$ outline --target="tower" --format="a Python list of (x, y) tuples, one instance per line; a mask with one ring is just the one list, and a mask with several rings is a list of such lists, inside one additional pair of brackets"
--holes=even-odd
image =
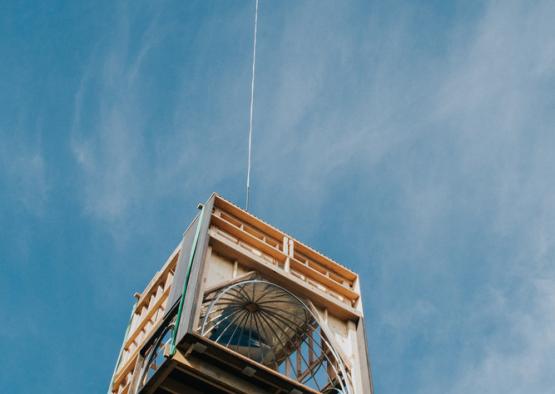
[(136, 300), (108, 392), (118, 394), (245, 393), (283, 393), (372, 394), (373, 390), (367, 351), (359, 278), (357, 274), (243, 210), (214, 193), (200, 210), (185, 232), (182, 240)]

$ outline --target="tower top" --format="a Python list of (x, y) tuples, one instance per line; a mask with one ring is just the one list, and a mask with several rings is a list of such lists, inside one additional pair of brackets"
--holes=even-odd
[(359, 278), (356, 273), (242, 209), (214, 193), (208, 200), (185, 232), (182, 240), (136, 301), (110, 386), (110, 393), (325, 393), (364, 394), (373, 392), (367, 349)]

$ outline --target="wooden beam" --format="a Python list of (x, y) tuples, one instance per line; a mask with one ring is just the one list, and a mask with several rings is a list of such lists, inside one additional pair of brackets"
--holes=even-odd
[(167, 260), (162, 268), (156, 274), (146, 287), (136, 305), (135, 310), (136, 311), (140, 310), (144, 305), (146, 303), (147, 297), (151, 295), (151, 290), (157, 287), (163, 279), (165, 279), (167, 275), (176, 264), (178, 255), (181, 248), (181, 241), (178, 246), (174, 250)]
[(295, 240), (295, 251), (306, 256), (308, 258), (330, 269), (338, 274), (343, 277), (351, 281), (355, 280), (359, 276), (344, 266), (332, 260), (313, 249), (306, 245), (300, 242)]
[[(153, 306), (149, 309), (147, 313), (142, 319), (138, 326), (134, 330), (133, 332), (129, 333), (128, 337), (125, 342), (124, 349), (128, 350), (131, 344), (137, 337), (146, 325), (151, 319), (155, 312), (159, 310), (161, 306), (166, 300), (169, 294), (171, 288), (169, 287), (164, 290), (164, 291), (160, 297)], [(140, 347), (140, 344), (137, 345)]]
[[(266, 232), (278, 241), (286, 237), (293, 239), (295, 238), (274, 227), (253, 215), (247, 212), (216, 194), (214, 206), (234, 216), (240, 220), (263, 232)], [(358, 276), (353, 271), (299, 241), (295, 240), (295, 248), (308, 257), (336, 272), (347, 279), (353, 280)]]
[(261, 257), (247, 249), (241, 247), (215, 231), (211, 230), (209, 233), (210, 237), (210, 242), (216, 252), (232, 259), (237, 259), (243, 265), (260, 273), (277, 284), (281, 284), (286, 288), (303, 297), (310, 299), (317, 305), (328, 308), (335, 316), (345, 319), (351, 319), (357, 321), (361, 315), (358, 311), (351, 306), (312, 286), (308, 287), (306, 282), (266, 261)]
[(178, 350), (172, 359), (178, 363), (175, 367), (196, 377), (202, 378), (202, 380), (210, 382), (211, 385), (227, 392), (237, 394), (253, 394), (257, 393), (264, 394), (266, 393), (258, 387), (248, 382), (247, 379), (243, 379), (235, 373), (225, 371), (199, 359), (190, 355), (186, 357)]
[[(281, 262), (285, 263), (288, 257), (282, 251), (267, 244), (263, 241), (255, 237), (223, 219), (217, 216), (213, 215), (212, 219), (213, 223), (221, 230), (231, 235)], [(351, 301), (356, 301), (360, 295), (350, 288), (332, 279), (328, 276), (313, 268), (300, 262), (294, 258), (290, 258), (290, 267), (303, 274), (308, 276), (328, 288)]]
[(294, 258), (290, 258), (290, 268), (305, 275), (329, 288), (333, 291), (342, 296), (350, 300), (356, 300), (360, 297), (356, 292), (340, 284), (334, 280), (325, 275), (311, 267), (300, 262)]
[(182, 394), (186, 393), (191, 394), (202, 394), (204, 393), (192, 387), (185, 385), (180, 382), (170, 378), (165, 380), (160, 386), (162, 388), (167, 391), (171, 392), (173, 394)]
[(279, 261), (283, 262), (286, 257), (280, 249), (273, 247), (262, 240), (249, 233), (242, 230), (231, 223), (222, 218), (212, 214), (212, 223), (219, 228), (233, 236), (238, 238), (250, 245), (274, 258)]
[(204, 291), (204, 295), (209, 294), (217, 291), (223, 288), (243, 281), (248, 280), (254, 279), (256, 276), (256, 272), (254, 271), (249, 271), (249, 272), (229, 280), (224, 281), (210, 287), (205, 290)]
[(229, 213), (244, 222), (259, 230), (268, 234), (277, 240), (282, 239), (285, 234), (281, 231), (247, 212), (228, 201), (218, 195), (216, 195), (215, 201), (214, 205), (224, 211)]

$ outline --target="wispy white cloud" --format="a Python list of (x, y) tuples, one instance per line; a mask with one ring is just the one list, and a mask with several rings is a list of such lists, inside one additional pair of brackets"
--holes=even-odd
[(48, 200), (49, 184), (46, 162), (41, 141), (40, 121), (35, 127), (37, 132), (23, 133), (18, 130), (10, 130), (3, 135), (0, 147), (0, 182), (4, 183), (3, 193), (28, 211), (39, 216), (43, 214)]
[[(542, 393), (550, 393), (555, 384), (551, 366), (555, 364), (555, 280), (537, 280), (531, 290), (530, 300), (526, 310), (521, 310), (513, 305), (509, 299), (503, 307), (504, 312), (507, 316), (507, 325), (502, 338), (496, 338), (485, 348), (482, 356), (474, 362), (469, 362), (464, 366), (458, 379), (450, 384), (450, 388), (447, 392), (458, 393), (466, 393), (470, 391), (485, 393), (521, 393), (525, 392)], [(444, 388), (434, 392), (445, 392)]]
[[(140, 78), (141, 65), (158, 38), (156, 31), (156, 16), (152, 21), (140, 39), (140, 46), (136, 53), (130, 51), (133, 41), (130, 36), (131, 22), (126, 8), (122, 5), (119, 9), (119, 24), (112, 33), (108, 43), (99, 44), (91, 55), (89, 63), (85, 67), (79, 88), (75, 95), (75, 99), (71, 140), (71, 150), (81, 172), (82, 197), (86, 212), (97, 218), (113, 224), (118, 223), (138, 200), (137, 196), (149, 188), (144, 182), (150, 175), (147, 159), (142, 156), (144, 149), (145, 117), (142, 109), (141, 97), (143, 82)], [(87, 107), (86, 117), (83, 113), (85, 103)]]
[[(317, 17), (314, 3), (291, 3), (285, 18), (276, 3), (262, 3), (255, 113), (254, 212), (264, 212), (270, 220), (303, 233), (305, 237), (321, 236), (336, 216), (334, 236), (316, 247), (333, 248), (349, 256), (368, 280), (367, 303), (374, 319), (369, 326), (378, 389), (404, 393), (407, 386), (418, 392), (547, 392), (554, 386), (549, 373), (553, 360), (553, 292), (555, 245), (555, 186), (551, 180), (555, 165), (552, 153), (555, 143), (552, 87), (555, 81), (555, 46), (552, 41), (554, 4), (544, 1), (529, 3), (513, 1), (489, 3), (469, 14), (462, 2), (454, 12), (456, 24), (429, 34), (430, 42), (418, 37), (424, 29), (421, 8), (408, 5), (387, 15), (377, 6), (365, 15), (333, 3), (318, 2)], [(229, 38), (218, 38), (218, 28), (237, 33), (246, 19), (238, 12), (222, 22), (213, 14), (195, 31), (195, 56), (177, 63), (181, 78), (168, 129), (153, 138), (148, 128), (150, 112), (142, 66), (163, 36), (155, 18), (140, 39), (139, 49), (131, 51), (130, 21), (124, 12), (111, 44), (96, 49), (76, 97), (72, 151), (80, 170), (86, 212), (114, 225), (140, 210), (146, 199), (225, 187), (238, 195), (242, 185), (248, 98), (249, 45), (241, 45), (244, 52), (223, 55)], [(95, 110), (94, 115), (81, 116), (84, 103)], [(351, 213), (343, 205), (354, 207)]]
[[(218, 75), (221, 81), (211, 84), (202, 79), (201, 74), (216, 62), (196, 53), (194, 58), (185, 57), (185, 61), (192, 63), (191, 69), (176, 76), (171, 92), (155, 91), (168, 97), (149, 96), (153, 80), (143, 68), (145, 63), (158, 61), (152, 53), (171, 34), (178, 36), (178, 21), (160, 21), (163, 7), (154, 7), (145, 27), (137, 27), (137, 17), (124, 6), (120, 6), (118, 22), (108, 40), (97, 45), (85, 68), (79, 88), (75, 96), (71, 148), (74, 158), (80, 169), (80, 184), (83, 190), (82, 199), (85, 212), (107, 223), (113, 234), (117, 234), (143, 206), (170, 196), (182, 196), (199, 187), (211, 191), (213, 185), (223, 181), (243, 166), (236, 160), (223, 160), (214, 148), (218, 146), (224, 148), (228, 157), (233, 154), (230, 146), (218, 140), (214, 133), (225, 131), (224, 125), (228, 124), (227, 115), (216, 121), (218, 102), (211, 102), (200, 110), (207, 111), (201, 121), (195, 111), (199, 110), (194, 94), (200, 95), (210, 91), (213, 98), (237, 82), (232, 75)], [(198, 27), (205, 31), (196, 34), (209, 40), (214, 35), (209, 31), (218, 27), (216, 20)], [(182, 67), (178, 62), (183, 56), (177, 56), (164, 68), (155, 70), (163, 73)], [(151, 120), (160, 116), (155, 109), (164, 111), (168, 118), (157, 122)], [(166, 103), (168, 107), (162, 108), (158, 101)], [(235, 94), (232, 86), (230, 95)]]
[[(417, 343), (427, 343), (432, 372), (411, 371), (420, 392), (464, 392), (472, 379), (480, 380), (480, 392), (524, 392), (527, 384), (535, 392), (550, 392), (550, 380), (552, 319), (541, 317), (552, 307), (548, 293), (537, 288), (538, 279), (553, 280), (555, 187), (550, 180), (555, 161), (551, 152), (555, 144), (552, 85), (555, 80), (555, 59), (550, 38), (555, 32), (550, 19), (555, 13), (552, 2), (525, 3), (516, 2), (490, 2), (477, 15), (479, 19), (463, 20), (465, 35), (456, 24), (441, 40), (439, 53), (419, 52), (413, 36), (419, 32), (411, 26), (418, 10), (409, 7), (396, 24), (375, 31), (370, 19), (359, 42), (341, 28), (352, 16), (348, 10), (322, 7), (320, 16), (334, 35), (329, 37), (319, 28), (317, 38), (310, 36), (312, 8), (310, 4), (293, 8), (283, 30), (281, 46), (260, 54), (271, 57), (266, 73), (277, 76), (273, 82), (268, 78), (259, 99), (255, 144), (255, 196), (273, 211), (302, 216), (302, 223), (293, 223), (307, 234), (321, 233), (322, 215), (329, 215), (337, 205), (352, 203), (359, 215), (342, 216), (343, 226), (360, 229), (349, 238), (362, 259), (369, 257), (368, 240), (375, 237), (398, 247), (380, 262), (380, 276), (371, 281), (376, 299), (370, 303), (382, 322), (374, 324), (370, 335), (389, 331), (385, 347), (397, 342), (401, 353)], [(383, 230), (364, 222), (380, 216), (364, 210), (364, 201), (373, 202), (381, 187), (393, 188), (389, 210), (396, 209), (403, 214), (400, 223), (392, 211)], [(439, 345), (453, 346), (460, 340), (469, 344), (447, 374)], [(399, 377), (389, 364), (386, 370), (375, 370), (385, 384)], [(413, 282), (405, 292), (397, 292), (398, 281), (409, 273)], [(514, 341), (517, 348), (512, 354), (502, 353), (502, 341)], [(397, 229), (398, 235), (369, 234), (369, 230), (386, 231), (388, 226)], [(351, 73), (343, 57), (368, 72)], [(476, 261), (465, 261), (454, 253), (465, 253)], [(519, 304), (515, 289), (528, 295)], [(414, 67), (403, 67), (408, 52)], [(451, 386), (455, 375), (461, 375), (458, 386)], [(381, 48), (377, 59), (372, 56), (375, 47)], [(484, 341), (493, 343), (489, 349), (481, 348)], [(452, 307), (457, 311), (467, 317), (455, 317)], [(340, 193), (338, 184), (351, 188)], [(339, 84), (332, 76), (343, 75)], [(528, 370), (525, 363), (532, 363), (533, 371)], [(342, 47), (343, 53), (328, 49)], [(410, 297), (419, 292), (421, 300)]]

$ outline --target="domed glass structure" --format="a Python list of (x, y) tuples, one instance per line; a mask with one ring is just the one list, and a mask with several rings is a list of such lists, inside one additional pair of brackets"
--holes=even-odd
[(200, 334), (238, 353), (275, 370), (315, 390), (325, 393), (351, 393), (350, 384), (346, 379), (348, 375), (343, 362), (331, 345), (318, 320), (318, 316), (299, 298), (286, 289), (268, 281), (255, 279), (243, 281), (223, 288), (217, 294), (207, 305), (201, 320)]

